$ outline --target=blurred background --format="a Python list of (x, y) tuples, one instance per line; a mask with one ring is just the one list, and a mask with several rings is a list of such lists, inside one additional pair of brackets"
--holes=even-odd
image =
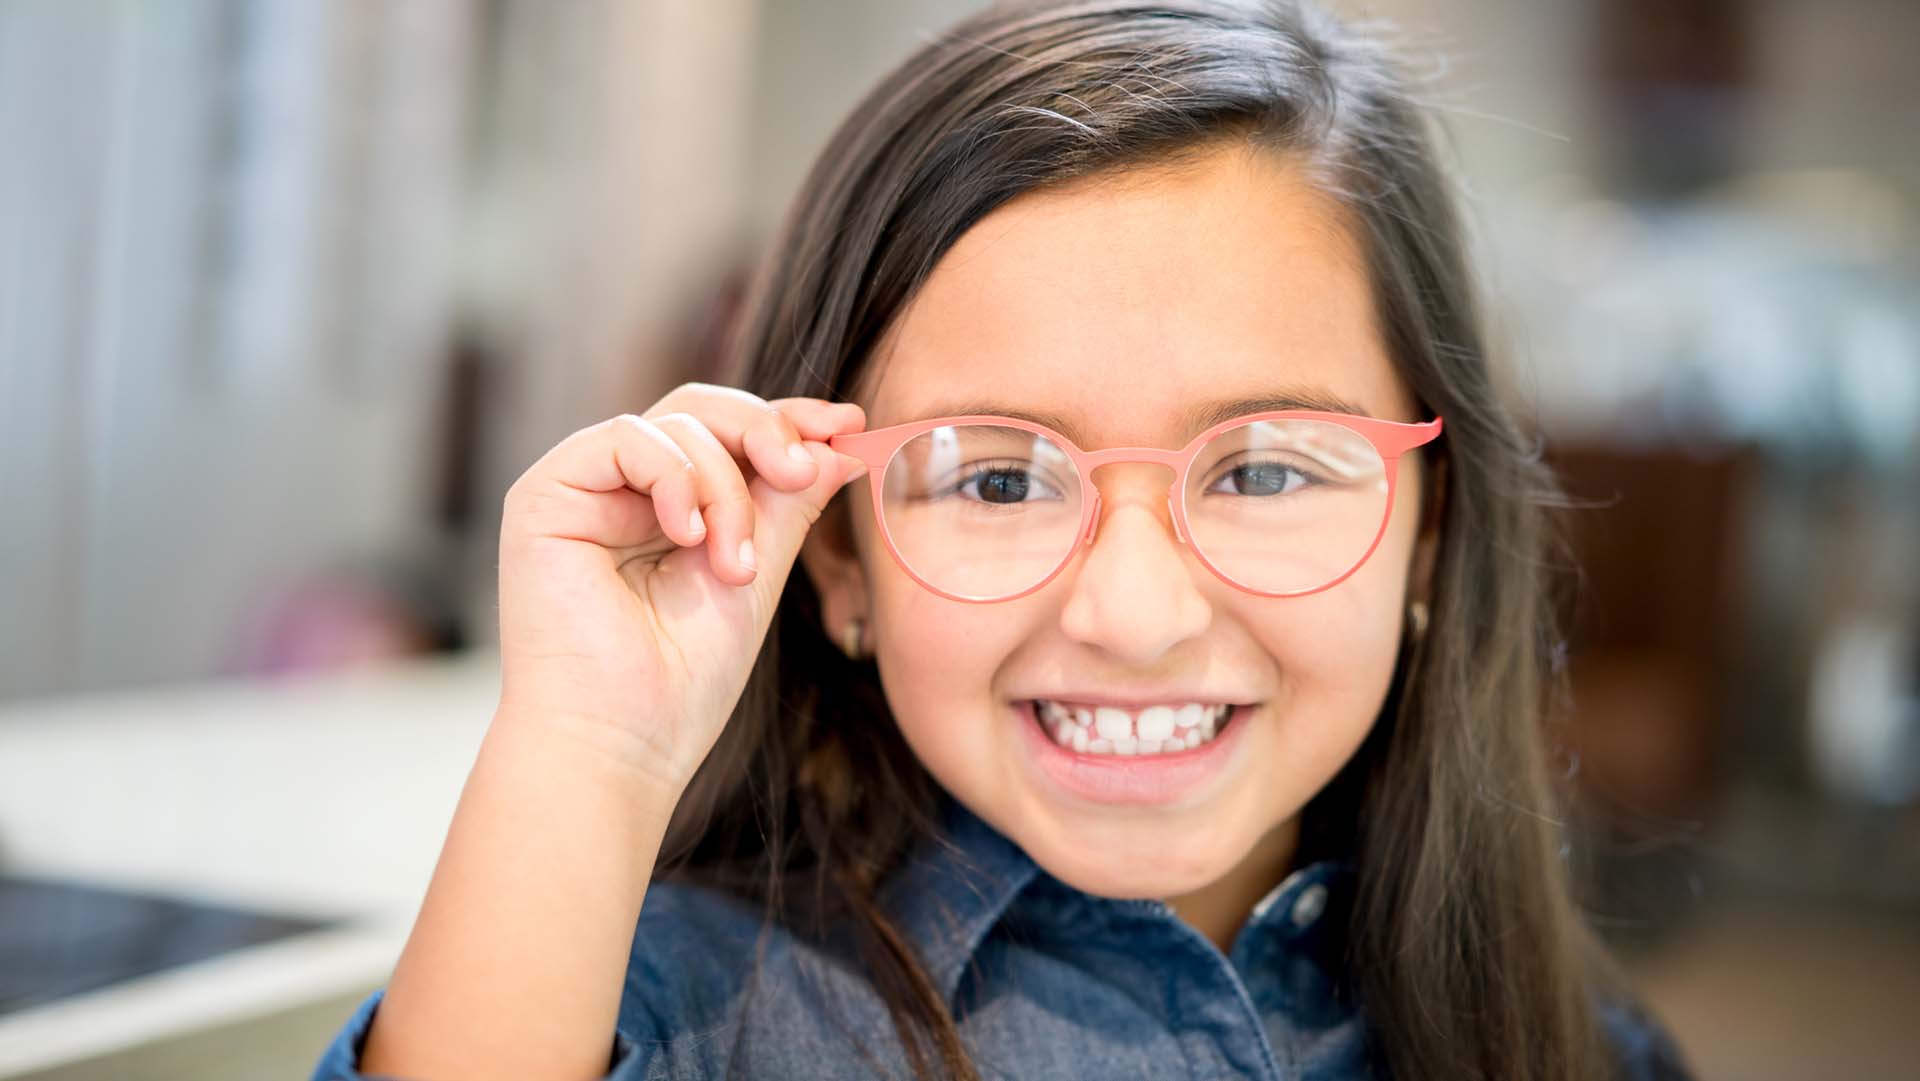
[[(827, 133), (871, 82), (927, 34), (980, 5), (962, 0), (408, 0), (0, 0), (0, 786), (0, 1078), (301, 1078), (355, 1001), (385, 979), (418, 902), (498, 688), (493, 596), (499, 500), (514, 477), (563, 435), (694, 379), (729, 380), (719, 358), (748, 271)], [(1427, 63), (1461, 172), (1511, 386), (1581, 506), (1567, 517), (1587, 578), (1572, 620), (1565, 733), (1582, 802), (1574, 854), (1588, 906), (1704, 1078), (1920, 1078), (1920, 365), (1919, 5), (1907, 0), (1343, 0), (1340, 12), (1384, 20)]]

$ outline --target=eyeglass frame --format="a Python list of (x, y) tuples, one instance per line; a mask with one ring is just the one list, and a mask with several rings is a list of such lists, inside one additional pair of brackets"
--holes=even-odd
[[(1220, 422), (1197, 435), (1179, 450), (1133, 446), (1087, 451), (1048, 426), (1017, 418), (986, 414), (932, 418), (829, 437), (828, 446), (861, 460), (866, 466), (875, 525), (893, 560), (918, 584), (939, 596), (968, 603), (1002, 603), (1033, 594), (1055, 579), (1092, 540), (1099, 518), (1101, 493), (1093, 478), (1096, 469), (1112, 464), (1143, 463), (1167, 466), (1174, 474), (1167, 490), (1167, 504), (1177, 540), (1220, 580), (1249, 594), (1272, 598), (1308, 596), (1335, 587), (1356, 572), (1376, 550), (1392, 518), (1399, 460), (1406, 452), (1433, 442), (1442, 433), (1443, 419), (1439, 415), (1425, 422), (1402, 422), (1349, 413), (1302, 409), (1289, 409), (1241, 415)], [(1190, 541), (1186, 510), (1187, 480), (1201, 449), (1224, 431), (1258, 422), (1290, 419), (1316, 420), (1343, 426), (1367, 440), (1380, 456), (1386, 473), (1387, 495), (1379, 527), (1365, 553), (1335, 579), (1313, 589), (1278, 593), (1260, 590), (1233, 579)], [(1085, 499), (1076, 537), (1054, 569), (1030, 587), (1002, 597), (986, 598), (962, 596), (937, 587), (916, 572), (895, 545), (884, 518), (882, 489), (886, 469), (909, 440), (938, 428), (977, 424), (1012, 428), (1047, 438), (1066, 454), (1092, 499)], [(1181, 499), (1172, 499), (1177, 487)]]

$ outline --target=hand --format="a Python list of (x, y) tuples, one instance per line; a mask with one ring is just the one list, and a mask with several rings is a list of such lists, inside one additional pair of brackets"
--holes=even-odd
[[(763, 399), (742, 390), (692, 382), (675, 388), (642, 415), (624, 414), (574, 432), (533, 464), (506, 493), (500, 542), (501, 714), (580, 735), (679, 791), (711, 749), (742, 691), (804, 537), (835, 491), (866, 471), (863, 462), (825, 446), (827, 437), (864, 428), (860, 406), (811, 398)], [(805, 461), (788, 457), (788, 447), (802, 447)]]

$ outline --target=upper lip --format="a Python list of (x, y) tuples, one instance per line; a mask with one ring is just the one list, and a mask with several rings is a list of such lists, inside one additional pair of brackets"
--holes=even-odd
[(1154, 705), (1180, 705), (1191, 703), (1216, 706), (1242, 704), (1248, 700), (1204, 692), (1169, 691), (1164, 693), (1123, 695), (1099, 692), (1064, 692), (1027, 695), (1029, 699), (1052, 701), (1056, 703), (1116, 708), (1134, 712)]

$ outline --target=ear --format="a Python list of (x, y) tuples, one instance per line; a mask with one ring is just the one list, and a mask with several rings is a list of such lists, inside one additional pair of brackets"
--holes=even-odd
[(1434, 467), (1430, 468), (1421, 503), (1421, 523), (1413, 544), (1413, 561), (1407, 577), (1407, 600), (1431, 602), (1434, 583), (1434, 561), (1440, 557), (1440, 523), (1446, 514), (1446, 455), (1436, 455)]
[(849, 621), (853, 619), (869, 620), (869, 602), (865, 571), (858, 552), (852, 520), (853, 506), (865, 497), (863, 479), (847, 484), (825, 507), (819, 520), (810, 528), (799, 552), (799, 559), (819, 598), (824, 631), (831, 642), (839, 643)]
[(1418, 528), (1407, 591), (1410, 599), (1431, 601), (1432, 582), (1446, 503), (1448, 472), (1447, 458), (1441, 454), (1436, 459), (1423, 493), (1421, 518)]

